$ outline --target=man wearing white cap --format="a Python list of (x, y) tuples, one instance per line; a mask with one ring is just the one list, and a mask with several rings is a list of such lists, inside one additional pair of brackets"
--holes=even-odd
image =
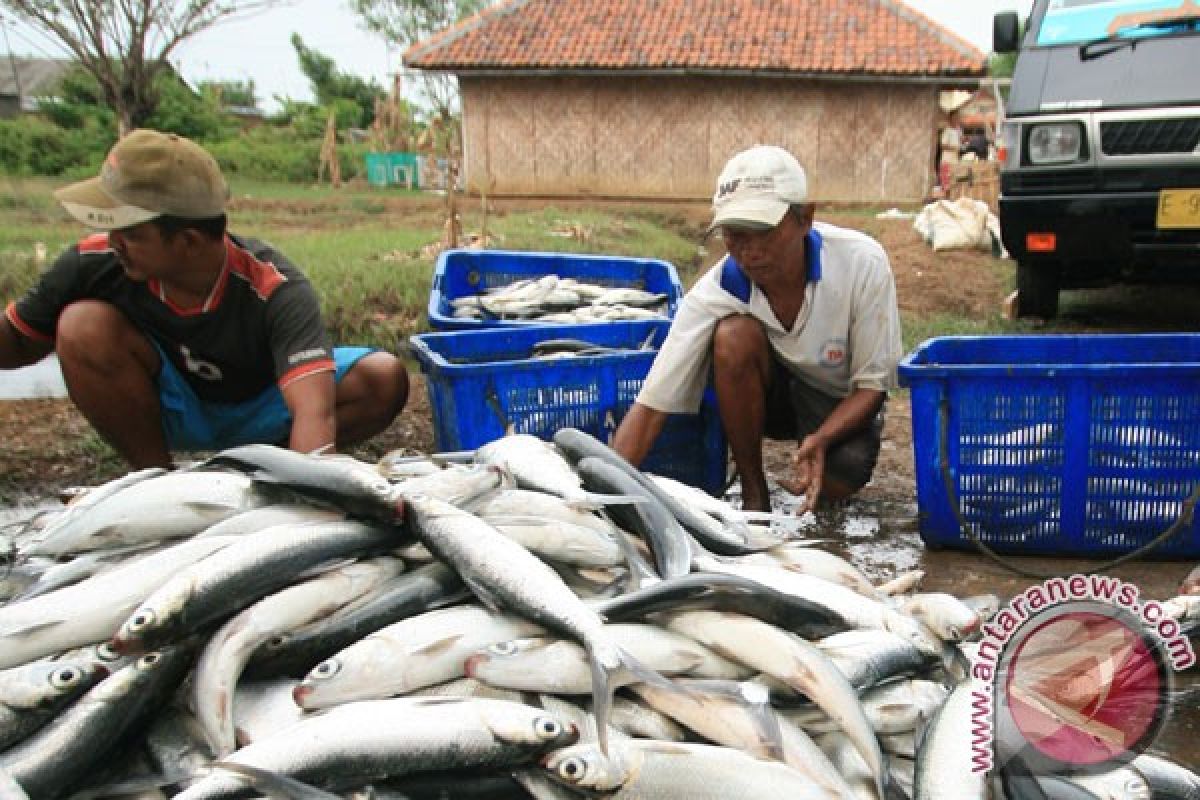
[(791, 492), (805, 495), (804, 511), (814, 509), (819, 499), (841, 499), (859, 490), (870, 478), (879, 451), (885, 395), (895, 384), (896, 366), (903, 352), (894, 281), (886, 253), (876, 241), (861, 233), (814, 221), (806, 174), (794, 157), (779, 147), (758, 145), (733, 156), (720, 174), (713, 200), (713, 230), (720, 231), (728, 254), (696, 282), (683, 301), (637, 399), (615, 433), (612, 447), (635, 465), (646, 456), (670, 414), (696, 412), (711, 376), (722, 422), (741, 481), (743, 508), (769, 511), (770, 499), (762, 458), (762, 438), (798, 441), (792, 473), (778, 482)]
[(98, 177), (63, 188), (54, 195), (71, 215), (98, 232), (67, 249), (24, 296), (8, 305), (0, 329), (0, 369), (18, 368), (57, 352), (70, 398), (102, 436), (135, 468), (170, 465), (175, 450), (213, 450), (253, 442), (278, 443), (305, 452), (361, 441), (385, 429), (406, 404), (409, 377), (401, 361), (389, 353), (363, 347), (331, 347), (316, 296), (306, 277), (268, 244), (227, 233), (225, 207), (230, 193), (214, 158), (183, 136), (138, 129), (119, 141), (109, 153)]

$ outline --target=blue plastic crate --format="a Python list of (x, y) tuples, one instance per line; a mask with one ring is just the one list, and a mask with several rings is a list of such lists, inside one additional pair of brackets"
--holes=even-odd
[(479, 294), (487, 289), (509, 285), (519, 280), (542, 277), (550, 274), (604, 286), (635, 288), (667, 295), (667, 317), (673, 317), (683, 294), (683, 288), (674, 266), (665, 260), (601, 255), (522, 251), (452, 249), (441, 252), (436, 261), (428, 308), (429, 325), (434, 331), (469, 330), (493, 327), (524, 327), (538, 322), (519, 320), (479, 320), (454, 318), (450, 302), (462, 297)]
[[(970, 549), (974, 545), (962, 532), (946, 488), (947, 471), (963, 520), (979, 539), (998, 552), (1096, 557), (1124, 554), (1154, 539), (1178, 520), (1183, 502), (1200, 482), (1200, 334), (1100, 335), (944, 337), (928, 340), (899, 364), (900, 382), (911, 387), (912, 419), (920, 534), (929, 546)], [(1200, 557), (1200, 536), (1194, 521), (1152, 552), (1158, 558)]]
[[(472, 450), (505, 434), (507, 423), (518, 433), (528, 433), (549, 440), (557, 430), (568, 426), (583, 430), (607, 443), (632, 403), (670, 326), (665, 320), (557, 326), (546, 325), (423, 334), (410, 337), (411, 347), (426, 377), (437, 447), (442, 451)], [(724, 488), (726, 473), (726, 445), (713, 393), (710, 388), (697, 415), (672, 415), (642, 466), (645, 471), (665, 475), (718, 495)], [(554, 359), (530, 359), (531, 349), (537, 342), (559, 338), (572, 338), (610, 347), (627, 348), (633, 352)]]

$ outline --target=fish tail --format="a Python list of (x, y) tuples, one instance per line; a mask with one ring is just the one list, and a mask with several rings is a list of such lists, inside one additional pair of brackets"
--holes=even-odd
[(608, 730), (614, 693), (618, 688), (632, 683), (645, 682), (673, 689), (675, 685), (657, 672), (640, 663), (637, 659), (616, 645), (607, 645), (600, 647), (588, 647), (588, 657), (592, 678), (593, 715), (596, 721), (598, 743), (604, 755), (608, 756)]
[(614, 663), (611, 658), (604, 658), (592, 648), (588, 648), (588, 657), (592, 680), (593, 713), (596, 721), (598, 746), (607, 758), (608, 752), (608, 731), (614, 691), (616, 690), (615, 679), (621, 668), (619, 657)]

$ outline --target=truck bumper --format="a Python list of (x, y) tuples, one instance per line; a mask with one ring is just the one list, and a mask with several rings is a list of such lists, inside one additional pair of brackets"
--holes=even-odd
[[(1003, 242), (1014, 259), (1032, 266), (1041, 265), (1059, 270), (1059, 285), (1063, 288), (1078, 288), (1128, 280), (1134, 282), (1200, 282), (1200, 230), (1161, 230), (1157, 228), (1158, 191), (1076, 195), (1001, 196), (999, 202)], [(1028, 234), (1054, 234), (1054, 249), (1049, 251), (1031, 251), (1028, 246)]]

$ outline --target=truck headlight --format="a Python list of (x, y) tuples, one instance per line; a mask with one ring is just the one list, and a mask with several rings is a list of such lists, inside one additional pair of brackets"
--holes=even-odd
[(1083, 128), (1078, 122), (1061, 122), (1035, 125), (1029, 131), (1026, 150), (1030, 164), (1036, 165), (1059, 164), (1074, 162), (1080, 159), (1083, 147)]

